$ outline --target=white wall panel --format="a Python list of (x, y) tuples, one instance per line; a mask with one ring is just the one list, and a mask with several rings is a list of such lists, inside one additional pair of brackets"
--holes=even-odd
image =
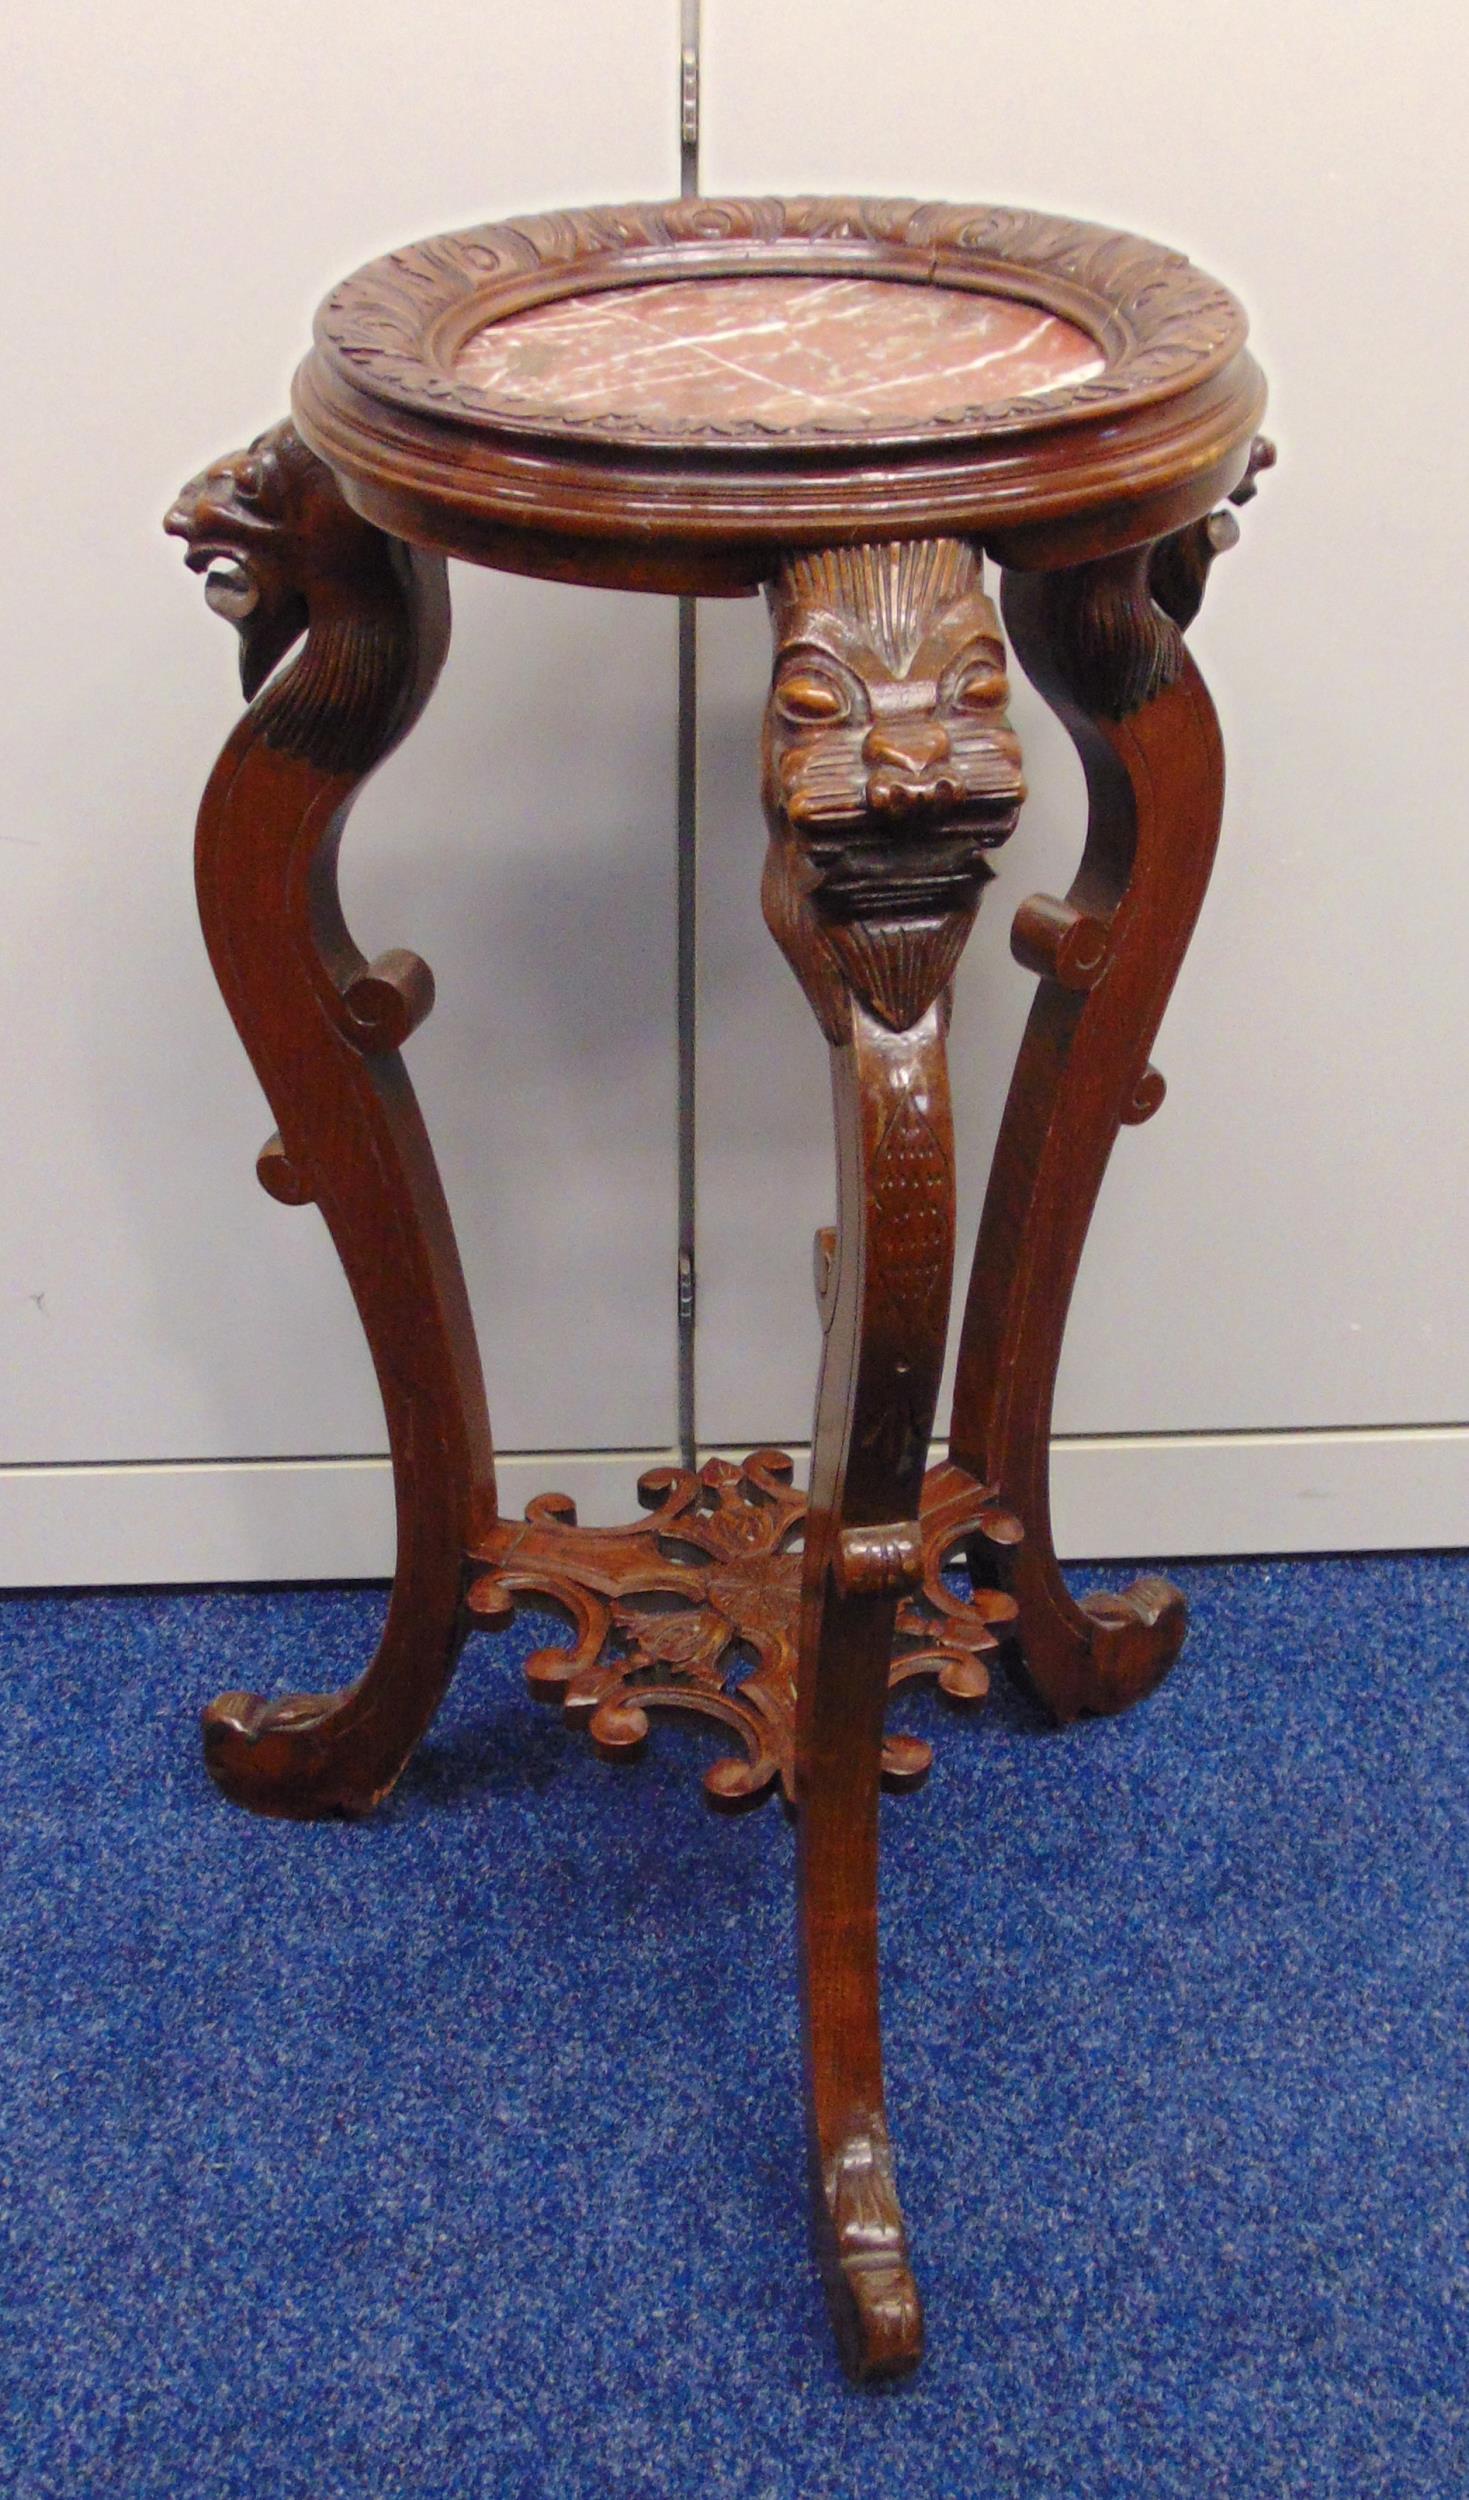
[[(1057, 1408), (1062, 1432), (1098, 1437), (1451, 1424), (1469, 1415), (1462, 1235), (1469, 1157), (1460, 934), (1469, 897), (1469, 760), (1459, 726), (1469, 623), (1469, 517), (1429, 450), (1469, 381), (1451, 280), (1469, 238), (1460, 138), (1469, 34), (1451, 13), (1297, 7), (1058, 4), (996, 22), (917, 0), (903, 10), (812, 0), (798, 26), (770, 0), (707, 9), (704, 188), (862, 190), (1015, 201), (1113, 221), (1179, 244), (1244, 295), (1271, 385), (1281, 464), (1244, 520), (1244, 545), (1219, 567), (1193, 641), (1223, 716), (1231, 770), (1221, 865), (1157, 1051), (1170, 1096), (1157, 1121), (1120, 1141), (1082, 1272)], [(808, 1235), (830, 1216), (831, 1166), (822, 1048), (800, 996), (759, 924), (755, 727), (767, 666), (764, 618), (753, 605), (704, 611), (701, 1429), (712, 1442), (807, 1432), (815, 1345)], [(1033, 984), (1007, 957), (1007, 923), (1024, 893), (1066, 884), (1082, 835), (1080, 774), (1065, 738), (1027, 690), (1015, 701), (1033, 793), (961, 972), (953, 1045), (963, 1108), (966, 1253), (1010, 1060)], [(1235, 1542), (1209, 1472), (1199, 1469), (1193, 1548)], [(1424, 1534), (1444, 1535), (1446, 1504), (1424, 1495)], [(1282, 1542), (1319, 1542), (1302, 1505)], [(1115, 1550), (1115, 1520), (1097, 1503), (1096, 1542)], [(1069, 1503), (1070, 1534), (1086, 1546), (1085, 1516)]]
[[(624, 0), (615, 11), (550, 0), (532, 10), (264, 0), (241, 22), (174, 0), (132, 7), (63, 1), (14, 14), (0, 43), (11, 110), (3, 171), (8, 279), (6, 773), (0, 804), (0, 976), (8, 1042), (0, 1235), (0, 1458), (12, 1465), (379, 1451), (384, 1429), (365, 1348), (320, 1221), (265, 1200), (251, 1167), (271, 1121), (213, 987), (192, 911), (189, 846), (199, 789), (239, 706), (232, 633), (209, 615), (159, 519), (189, 472), (281, 414), (315, 303), (338, 275), (390, 244), (486, 215), (677, 188), (675, 28), (667, 0)], [(445, 678), (423, 724), (358, 805), (343, 864), (348, 913), (363, 944), (412, 943), (434, 964), (441, 1003), (408, 1055), (439, 1145), (482, 1327), (497, 1439), (511, 1449), (662, 1447), (673, 1433), (675, 1195), (673, 1037), (674, 610), (670, 602), (568, 591), (454, 568), (457, 633)], [(24, 1516), (0, 1500), (0, 1569), (25, 1579)]]
[[(1056, 1535), (1062, 1554), (1137, 1561), (1144, 1533), (1148, 1557), (1445, 1545), (1460, 1542), (1469, 1501), (1469, 1427), (1356, 1432), (1127, 1436), (1057, 1441), (1052, 1472)], [(106, 1467), (85, 1465), (0, 1470), (0, 1506), (13, 1531), (0, 1552), (0, 1586), (378, 1577), (391, 1571), (394, 1535), (391, 1475), (386, 1458), (316, 1458)], [(501, 1497), (506, 1515), (518, 1513), (532, 1494), (555, 1488), (573, 1496), (584, 1519), (634, 1519), (636, 1477), (669, 1454), (653, 1449), (599, 1453), (521, 1453), (501, 1462)], [(806, 1472), (808, 1452), (792, 1435), (798, 1475)]]
[[(705, 0), (704, 189), (851, 188), (1013, 199), (1118, 221), (1183, 244), (1249, 302), (1282, 454), (1192, 637), (1221, 706), (1232, 765), (1222, 865), (1157, 1053), (1171, 1089), (1161, 1118), (1121, 1140), (1083, 1270), (1061, 1389), (1057, 1509), (1071, 1549), (1192, 1548), (1349, 1542), (1469, 1535), (1459, 1437), (1469, 1398), (1458, 1235), (1469, 1176), (1458, 949), (1469, 885), (1469, 765), (1457, 724), (1469, 618), (1464, 511), (1426, 451), (1469, 378), (1450, 294), (1469, 211), (1458, 168), (1469, 34), (1451, 13), (1066, 1), (999, 26), (936, 5)], [(251, 1172), (269, 1118), (215, 993), (192, 916), (188, 849), (199, 788), (237, 708), (231, 634), (208, 615), (157, 519), (188, 471), (280, 413), (315, 302), (336, 275), (393, 242), (488, 214), (676, 188), (673, 0), (504, 12), (264, 0), (244, 35), (173, 0), (126, 10), (61, 0), (0, 33), (11, 120), (0, 180), (10, 237), (5, 777), (0, 803), (0, 979), (9, 1036), (0, 1263), (0, 1580), (376, 1568), (384, 1523), (379, 1471), (314, 1464), (383, 1446), (367, 1353), (318, 1219), (267, 1202)], [(441, 1006), (409, 1048), (459, 1220), (502, 1447), (573, 1454), (591, 1516), (627, 1511), (631, 1475), (673, 1437), (673, 605), (455, 571), (456, 643), (435, 704), (355, 813), (343, 884), (363, 944), (412, 943), (435, 965)], [(710, 1445), (806, 1435), (815, 1352), (808, 1237), (832, 1210), (824, 1050), (759, 920), (755, 740), (768, 660), (762, 610), (742, 602), (702, 611), (700, 1427)], [(1015, 902), (1066, 880), (1080, 840), (1080, 776), (1064, 736), (1018, 692), (1033, 795), (965, 963), (953, 1037), (963, 1111), (965, 1240), (1029, 989), (1004, 943)], [(320, 1502), (320, 1560), (295, 1523)]]

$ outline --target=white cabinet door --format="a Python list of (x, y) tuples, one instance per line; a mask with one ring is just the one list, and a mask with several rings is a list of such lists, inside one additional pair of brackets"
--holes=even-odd
[[(676, 190), (675, 38), (662, 0), (591, 12), (572, 0), (506, 13), (461, 4), (378, 12), (331, 0), (307, 12), (270, 0), (241, 25), (178, 0), (120, 13), (62, 0), (11, 25), (7, 92), (26, 99), (5, 148), (10, 315), (6, 781), (0, 805), (0, 949), (8, 1047), (0, 1254), (0, 1574), (12, 1582), (381, 1568), (391, 1556), (391, 1507), (382, 1466), (311, 1466), (381, 1453), (384, 1427), (366, 1349), (320, 1220), (267, 1201), (252, 1172), (270, 1118), (211, 981), (193, 911), (189, 848), (199, 790), (240, 705), (233, 633), (209, 616), (160, 517), (190, 472), (281, 415), (314, 305), (339, 275), (393, 243), (485, 216)], [(511, 1497), (558, 1478), (598, 1501), (602, 1451), (664, 1452), (675, 1434), (675, 610), (672, 601), (576, 591), (453, 567), (457, 635), (427, 717), (359, 802), (343, 855), (344, 898), (363, 946), (413, 944), (437, 973), (439, 1009), (408, 1048), (460, 1228)], [(523, 1467), (514, 1452), (573, 1453)]]
[[(1457, 1541), (1469, 1536), (1469, 1348), (1462, 1243), (1469, 1165), (1461, 935), (1469, 896), (1469, 754), (1459, 727), (1469, 623), (1469, 516), (1428, 450), (1469, 383), (1469, 343), (1449, 299), (1469, 225), (1449, 96), (1462, 95), (1469, 35), (1438, 12), (1383, 21), (1330, 8), (1057, 6), (989, 28), (927, 0), (903, 10), (812, 0), (795, 46), (774, 0), (755, 0), (706, 24), (705, 190), (817, 189), (1006, 200), (1086, 214), (1174, 241), (1242, 293), (1271, 384), (1281, 464), (1244, 520), (1244, 545), (1218, 568), (1192, 642), (1221, 710), (1230, 765), (1222, 860), (1156, 1054), (1170, 1091), (1158, 1120), (1120, 1139), (1080, 1277), (1058, 1401), (1058, 1527), (1071, 1552), (1153, 1552)], [(711, 1445), (807, 1434), (816, 1343), (808, 1239), (833, 1200), (822, 1048), (800, 995), (759, 924), (755, 740), (767, 664), (763, 617), (753, 605), (705, 610), (703, 620), (700, 1431)], [(972, 1242), (979, 1187), (1032, 982), (1007, 956), (1009, 918), (1027, 891), (1064, 889), (1081, 840), (1081, 776), (1067, 741), (1028, 689), (1016, 692), (1032, 795), (961, 970), (953, 1043), (966, 1173), (960, 1256)]]

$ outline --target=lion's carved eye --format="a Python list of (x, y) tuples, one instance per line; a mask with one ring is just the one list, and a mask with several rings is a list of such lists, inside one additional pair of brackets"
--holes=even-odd
[(235, 491), (242, 499), (252, 502), (260, 499), (264, 483), (264, 472), (262, 463), (252, 455), (247, 455), (235, 465), (233, 473), (233, 484)]
[(1008, 682), (1003, 670), (984, 660), (980, 660), (964, 668), (952, 690), (952, 700), (965, 710), (986, 711), (1002, 707), (1007, 703), (1009, 692)]
[(848, 695), (834, 677), (811, 667), (790, 671), (781, 677), (776, 689), (777, 705), (783, 716), (796, 724), (830, 723), (845, 719), (851, 709)]

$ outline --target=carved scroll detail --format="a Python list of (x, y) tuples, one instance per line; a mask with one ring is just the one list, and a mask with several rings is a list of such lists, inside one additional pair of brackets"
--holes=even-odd
[[(712, 1802), (726, 1808), (757, 1804), (776, 1788), (793, 1801), (798, 1608), (807, 1497), (793, 1485), (790, 1455), (763, 1448), (736, 1465), (714, 1458), (696, 1472), (661, 1468), (645, 1473), (637, 1489), (649, 1517), (622, 1529), (581, 1528), (568, 1498), (550, 1493), (529, 1503), (524, 1521), (503, 1521), (474, 1546), (470, 1609), (478, 1624), (501, 1630), (519, 1606), (544, 1604), (569, 1620), (572, 1640), (536, 1651), (525, 1664), (526, 1681), (540, 1698), (559, 1701), (608, 1759), (629, 1759), (647, 1742), (650, 1712), (670, 1711), (711, 1719), (733, 1733), (742, 1751), (714, 1763), (703, 1783)], [(929, 1678), (956, 1704), (977, 1704), (989, 1691), (988, 1662), (1015, 1622), (1015, 1601), (993, 1588), (958, 1595), (944, 1577), (962, 1548), (999, 1552), (1019, 1541), (1019, 1524), (965, 1471), (945, 1463), (926, 1477), (920, 1520), (898, 1534), (850, 1530), (844, 1561), (855, 1585), (879, 1587), (900, 1598), (890, 1679), (892, 1689)], [(912, 1735), (889, 1733), (884, 1744), (883, 1781), (893, 1790), (914, 1788), (931, 1767), (932, 1747)]]
[[(922, 2319), (898, 2203), (892, 2151), (885, 2123), (875, 2113), (867, 2132), (847, 2137), (827, 2164), (823, 2185), (830, 2221), (830, 2246), (819, 2249), (841, 2336), (855, 2343), (860, 2336), (867, 2373), (882, 2375), (889, 2355), (900, 2369), (922, 2333)], [(852, 2316), (843, 2321), (849, 2303)]]
[(426, 966), (404, 948), (365, 960), (343, 921), (336, 878), (339, 845), (356, 790), (422, 711), (448, 646), (448, 605), (443, 563), (390, 540), (349, 510), (331, 474), (286, 423), (194, 478), (166, 516), (212, 606), (237, 628), (248, 712), (227, 743), (200, 805), (195, 883), (214, 972), (279, 1126), (257, 1159), (261, 1185), (283, 1205), (317, 1204), (342, 1260), (374, 1358), (392, 1449), (399, 1537), (393, 1597), (377, 1656), (346, 1691), (273, 1697), (226, 1692), (204, 1713), (206, 1764), (227, 1795), (262, 1812), (294, 1816), (367, 1812), (391, 1786), (438, 1703), (463, 1635), (464, 1546), (494, 1508), (493, 1461), (468, 1301), (432, 1154), (398, 1049), (430, 1009), (434, 989)]
[[(1166, 1088), (1149, 1055), (1206, 888), (1220, 826), (1224, 762), (1212, 706), (1181, 638), (1179, 679), (1125, 720), (1077, 695), (1076, 617), (1086, 610), (1086, 585), (1053, 574), (1014, 572), (1006, 578), (1005, 613), (1017, 655), (1078, 744), (1090, 797), (1085, 851), (1067, 898), (1032, 897), (1018, 917), (1014, 951), (1041, 974), (996, 1145), (961, 1335), (950, 1449), (969, 1469), (993, 1477), (1026, 1524), (1026, 1543), (991, 1575), (1020, 1600), (1021, 1646), (1032, 1679), (1058, 1717), (1124, 1708), (1154, 1686), (1178, 1655), (1186, 1620), (1182, 1598), (1159, 1579), (1141, 1580), (1123, 1595), (1074, 1600), (1055, 1557), (1049, 1518), (1050, 1420), (1066, 1315), (1091, 1216), (1119, 1128), (1153, 1116)], [(1127, 560), (1140, 587), (1147, 551)]]

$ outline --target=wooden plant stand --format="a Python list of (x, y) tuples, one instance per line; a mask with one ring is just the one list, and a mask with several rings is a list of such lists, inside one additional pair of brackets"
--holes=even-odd
[[(1025, 212), (886, 200), (697, 200), (546, 215), (439, 238), (374, 262), (328, 297), (286, 421), (191, 482), (166, 519), (239, 635), (247, 710), (210, 779), (198, 821), (198, 900), (217, 977), (278, 1123), (258, 1167), (276, 1199), (320, 1207), (353, 1289), (385, 1403), (398, 1502), (398, 1566), (381, 1646), (355, 1685), (325, 1695), (223, 1695), (204, 1714), (207, 1763), (227, 1796), (266, 1814), (365, 1814), (389, 1791), (438, 1706), (466, 1632), (533, 1598), (570, 1618), (570, 1647), (539, 1652), (528, 1672), (613, 1754), (636, 1751), (657, 1708), (706, 1714), (736, 1739), (705, 1784), (727, 1806), (783, 1788), (796, 1810), (814, 2225), (838, 2336), (854, 2375), (895, 2375), (916, 2362), (923, 2336), (884, 2112), (877, 1981), (878, 1786), (921, 1778), (928, 1747), (884, 1731), (889, 1687), (928, 1673), (958, 1702), (984, 1694), (987, 1652), (1012, 1630), (1030, 1680), (1058, 1718), (1119, 1710), (1154, 1687), (1180, 1651), (1185, 1607), (1161, 1579), (1076, 1603), (1056, 1567), (1047, 1486), (1052, 1397), (1070, 1291), (1115, 1134), (1163, 1100), (1150, 1049), (1206, 887), (1220, 821), (1223, 759), (1212, 706), (1182, 638), (1261, 466), (1263, 390), (1235, 299), (1176, 254), (1133, 237)], [(558, 1495), (500, 1520), (480, 1366), (449, 1215), (400, 1050), (433, 1003), (429, 970), (406, 950), (363, 959), (337, 903), (337, 848), (355, 794), (424, 708), (448, 644), (447, 556), (568, 581), (701, 596), (767, 592), (776, 650), (762, 749), (766, 918), (830, 1046), (838, 1147), (838, 1221), (816, 1244), (822, 1353), (808, 1494), (778, 1451), (644, 1477), (641, 1526), (584, 1530)], [(1013, 832), (1025, 792), (986, 557), (1000, 568), (1010, 640), (1081, 751), (1091, 818), (1071, 891), (1022, 903), (1011, 943), (1040, 979), (999, 1135), (964, 1314), (947, 1462), (926, 1473), (954, 1274), (954, 1154), (946, 1054), (949, 990), (998, 845)], [(943, 1566), (963, 1554), (971, 1594), (955, 1595)]]

